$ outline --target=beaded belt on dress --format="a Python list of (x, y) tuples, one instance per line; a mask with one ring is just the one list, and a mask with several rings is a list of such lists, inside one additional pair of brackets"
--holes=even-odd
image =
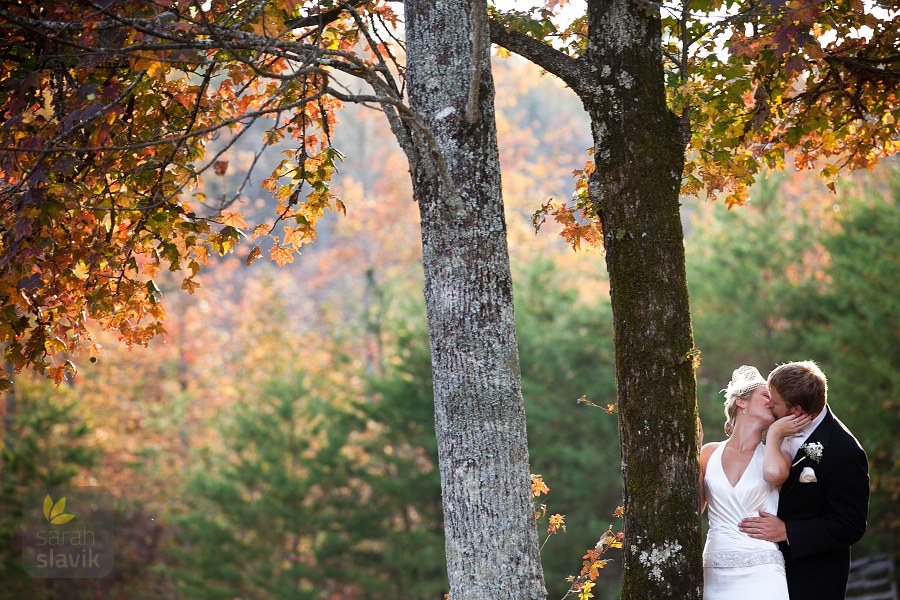
[(777, 550), (768, 550), (764, 551), (747, 552), (733, 551), (726, 551), (703, 553), (703, 567), (743, 567), (760, 565), (765, 564), (776, 564), (783, 565), (784, 561), (782, 553)]

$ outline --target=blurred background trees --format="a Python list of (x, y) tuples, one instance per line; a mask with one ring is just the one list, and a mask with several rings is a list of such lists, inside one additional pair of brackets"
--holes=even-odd
[[(180, 278), (158, 280), (168, 309), (165, 337), (130, 351), (99, 333), (105, 348), (95, 363), (85, 362), (72, 382), (54, 388), (23, 374), (4, 401), (0, 560), (5, 584), (0, 597), (51, 597), (295, 598), (440, 598), (446, 589), (428, 349), (421, 296), (420, 250), (405, 164), (376, 113), (358, 109), (344, 112), (334, 145), (354, 148), (335, 176), (349, 215), (322, 221), (318, 242), (282, 270), (262, 260), (247, 268), (240, 254), (221, 259), (204, 275), (193, 297), (179, 292)], [(833, 195), (812, 174), (772, 175), (752, 189), (747, 206), (727, 210), (723, 204), (686, 199), (683, 204), (694, 334), (702, 354), (698, 375), (700, 408), (708, 440), (723, 439), (720, 390), (735, 366), (748, 362), (767, 372), (781, 361), (817, 359), (830, 379), (830, 404), (868, 450), (873, 490), (868, 533), (853, 554), (885, 551), (897, 558), (898, 451), (892, 437), (898, 421), (898, 254), (900, 170), (890, 161), (871, 172), (846, 177)], [(607, 528), (622, 497), (616, 416), (577, 402), (582, 395), (599, 406), (616, 403), (608, 284), (598, 256), (571, 250), (548, 222), (535, 236), (530, 217), (549, 197), (566, 197), (574, 184), (567, 174), (583, 167), (591, 141), (574, 95), (560, 97), (559, 83), (514, 60), (497, 62), (498, 123), (514, 281), (519, 346), (533, 470), (549, 485), (548, 510), (566, 515), (567, 533), (553, 535), (542, 552), (549, 597), (562, 597), (585, 552)], [(107, 580), (54, 582), (17, 578), (18, 495), (29, 486), (60, 483), (107, 486), (118, 497), (116, 569)], [(617, 597), (617, 555), (593, 591), (601, 598)], [(546, 99), (552, 93), (557, 116), (548, 120)], [(230, 173), (237, 173), (242, 149), (236, 148)], [(249, 200), (262, 211), (266, 200)]]

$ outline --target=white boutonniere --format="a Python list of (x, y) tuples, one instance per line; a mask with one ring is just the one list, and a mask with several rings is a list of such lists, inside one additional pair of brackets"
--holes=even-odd
[(809, 443), (803, 444), (800, 448), (804, 453), (804, 455), (792, 464), (792, 467), (798, 464), (807, 457), (818, 464), (822, 457), (824, 448), (820, 442), (816, 442), (814, 443)]
[[(803, 452), (803, 456), (793, 463), (791, 467), (795, 466), (807, 458), (818, 464), (822, 458), (824, 447), (820, 442), (802, 444), (800, 448)], [(813, 467), (804, 467), (801, 472), (799, 479), (799, 483), (814, 483), (818, 481)]]

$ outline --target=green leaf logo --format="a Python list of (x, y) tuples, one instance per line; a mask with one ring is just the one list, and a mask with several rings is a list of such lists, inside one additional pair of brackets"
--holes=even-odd
[(52, 524), (61, 525), (70, 521), (76, 516), (73, 514), (68, 514), (64, 513), (66, 501), (66, 497), (63, 497), (55, 503), (53, 501), (49, 493), (45, 498), (43, 504), (43, 513), (46, 519)]

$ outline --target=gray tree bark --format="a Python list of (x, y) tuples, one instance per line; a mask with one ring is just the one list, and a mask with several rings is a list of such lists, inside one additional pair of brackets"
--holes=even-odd
[(426, 303), (433, 366), (436, 428), (442, 489), (448, 574), (451, 600), (541, 599), (546, 598), (530, 486), (525, 420), (513, 311), (512, 288), (501, 188), (485, 0), (405, 0), (409, 104), (420, 122), (410, 129), (416, 150), (410, 157), (414, 195), (420, 207)]
[(584, 58), (572, 59), (535, 40), (492, 24), (492, 41), (522, 55), (564, 80), (580, 97), (591, 119), (596, 169), (589, 181), (589, 195), (602, 225), (614, 323), (617, 385), (625, 499), (625, 568), (622, 593), (623, 600), (644, 600), (648, 598), (701, 599), (702, 577), (696, 389), (683, 238), (679, 212), (679, 194), (685, 148), (682, 125), (666, 106), (658, 8), (631, 0), (588, 0), (588, 45)]

